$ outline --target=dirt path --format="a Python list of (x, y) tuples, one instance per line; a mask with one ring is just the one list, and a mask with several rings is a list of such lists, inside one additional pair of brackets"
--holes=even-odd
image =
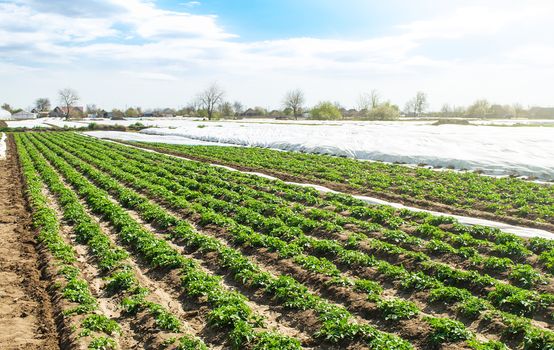
[(59, 349), (50, 300), (45, 289), (48, 281), (41, 281), (38, 257), (35, 247), (34, 233), (30, 226), (30, 217), (26, 208), (14, 143), (11, 136), (8, 140), (8, 153), (6, 159), (0, 159), (0, 349)]

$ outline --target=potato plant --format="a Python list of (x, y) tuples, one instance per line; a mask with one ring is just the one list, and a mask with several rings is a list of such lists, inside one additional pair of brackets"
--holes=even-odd
[[(178, 272), (181, 282), (178, 287), (187, 297), (207, 304), (206, 325), (225, 335), (229, 346), (260, 349), (299, 348), (303, 345), (299, 340), (265, 329), (266, 323), (250, 306), (247, 295), (262, 295), (294, 315), (308, 311), (316, 317), (310, 325), (314, 341), (332, 347), (361, 342), (374, 349), (401, 349), (462, 343), (473, 349), (501, 349), (503, 343), (481, 340), (491, 336), (530, 348), (549, 345), (553, 333), (535, 320), (550, 323), (554, 297), (541, 289), (550, 283), (547, 257), (553, 246), (541, 240), (526, 240), (486, 227), (466, 227), (447, 216), (436, 216), (365, 203), (347, 195), (321, 193), (310, 189), (101, 141), (96, 141), (71, 133), (27, 134), (19, 136), (21, 147), (35, 154), (32, 159), (42, 170), (53, 191), (67, 209), (66, 219), (74, 225), (77, 239), (97, 252), (98, 266), (107, 273), (106, 290), (112, 293), (125, 293), (124, 306), (129, 314), (145, 311), (151, 313), (160, 329), (179, 331), (179, 325), (170, 313), (148, 302), (148, 292), (137, 283), (132, 271), (125, 263), (130, 254), (137, 255), (155, 269)], [(222, 287), (222, 277), (202, 270), (196, 261), (180, 254), (174, 244), (199, 257), (209, 254), (212, 263), (239, 288), (232, 292)], [(80, 217), (84, 206), (113, 226), (123, 247), (112, 244), (93, 223)], [(166, 344), (180, 348), (194, 347), (196, 338), (184, 335), (168, 339)], [(413, 338), (403, 329), (409, 325), (425, 331), (423, 337)], [(61, 176), (70, 187), (56, 184), (54, 175)], [(144, 224), (129, 216), (129, 211), (136, 213)], [(365, 300), (362, 308), (357, 307), (357, 300)], [(478, 323), (484, 328), (473, 328)]]

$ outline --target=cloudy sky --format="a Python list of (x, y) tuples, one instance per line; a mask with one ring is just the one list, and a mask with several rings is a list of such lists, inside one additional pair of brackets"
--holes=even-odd
[(434, 109), (447, 102), (456, 105), (467, 104), (480, 97), (499, 103), (519, 102), (525, 105), (554, 105), (552, 86), (554, 79), (554, 1), (391, 0), (387, 1), (359, 0), (175, 0), (0, 0), (0, 101), (21, 107), (30, 106), (37, 97), (49, 97), (56, 103), (56, 92), (65, 86), (77, 89), (84, 103), (95, 103), (107, 109), (139, 105), (147, 108), (183, 106), (211, 82), (216, 82), (226, 90), (226, 99), (269, 108), (278, 107), (284, 93), (291, 88), (303, 88), (311, 105), (323, 100), (338, 101), (347, 106), (354, 106), (361, 92), (378, 89), (382, 96), (402, 106), (418, 90), (426, 92)]

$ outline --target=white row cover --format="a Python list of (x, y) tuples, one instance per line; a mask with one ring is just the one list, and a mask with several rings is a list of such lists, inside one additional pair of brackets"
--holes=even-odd
[(221, 122), (204, 124), (200, 128), (198, 122), (188, 121), (180, 121), (178, 127), (148, 128), (141, 133), (159, 136), (158, 142), (163, 142), (167, 136), (177, 136), (190, 139), (236, 145), (265, 147), (283, 150), (330, 154), (360, 159), (413, 164), (426, 164), (436, 167), (450, 167), (455, 169), (480, 170), (489, 175), (510, 175), (533, 176), (546, 181), (554, 181), (554, 127), (505, 127), (450, 125), (435, 126), (428, 124), (404, 122), (380, 123), (370, 123), (366, 122), (325, 124), (318, 125)]
[[(190, 144), (195, 144), (199, 141), (224, 145), (258, 146), (285, 150), (332, 154), (367, 160), (374, 160), (412, 164), (426, 164), (436, 167), (448, 167), (456, 169), (480, 170), (489, 175), (512, 175), (533, 176), (546, 181), (554, 181), (554, 127), (506, 127), (453, 125), (433, 126), (431, 121), (364, 122), (316, 121), (284, 121), (262, 120), (205, 122), (189, 119), (136, 119), (120, 121), (108, 120), (97, 120), (67, 121), (47, 118), (34, 120), (8, 122), (9, 127), (54, 124), (58, 126), (84, 126), (93, 121), (100, 124), (127, 125), (139, 122), (152, 128), (141, 132), (150, 135), (148, 140), (142, 139), (138, 141), (164, 142)], [(510, 120), (502, 122), (511, 123), (539, 122), (535, 120)], [(142, 136), (126, 135), (127, 140)]]
[(6, 156), (6, 151), (7, 147), (6, 140), (6, 134), (4, 133), (0, 133), (0, 159), (4, 159)]

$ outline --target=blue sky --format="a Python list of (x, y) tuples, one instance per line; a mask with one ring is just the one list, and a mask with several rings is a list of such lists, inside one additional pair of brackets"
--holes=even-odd
[(230, 31), (238, 33), (242, 40), (267, 40), (301, 36), (341, 38), (361, 38), (378, 34), (386, 25), (391, 23), (393, 8), (389, 3), (384, 6), (375, 1), (352, 0), (348, 1), (312, 0), (299, 1), (289, 0), (276, 1), (266, 0), (257, 1), (239, 0), (235, 1), (213, 0), (203, 2), (197, 5), (189, 6), (182, 2), (176, 4), (172, 1), (164, 1), (163, 5), (176, 9), (180, 7), (191, 8), (193, 13), (211, 13), (219, 16), (221, 24)]
[(191, 102), (202, 88), (215, 81), (225, 90), (228, 101), (239, 100), (250, 106), (279, 107), (282, 97), (289, 89), (302, 88), (311, 105), (323, 100), (337, 101), (348, 107), (355, 107), (358, 95), (376, 88), (383, 98), (401, 106), (418, 90), (428, 93), (432, 108), (438, 109), (442, 104), (463, 105), (481, 97), (502, 104), (517, 102), (527, 105), (554, 105), (549, 84), (554, 78), (554, 27), (550, 22), (554, 12), (554, 2), (545, 0), (511, 1), (363, 0), (201, 0), (197, 1), (177, 0), (0, 0), (0, 101), (23, 107), (29, 106), (38, 97), (50, 97), (55, 103), (57, 90), (69, 86), (79, 91), (83, 103), (94, 103), (107, 108), (135, 105), (146, 107), (178, 107)]

